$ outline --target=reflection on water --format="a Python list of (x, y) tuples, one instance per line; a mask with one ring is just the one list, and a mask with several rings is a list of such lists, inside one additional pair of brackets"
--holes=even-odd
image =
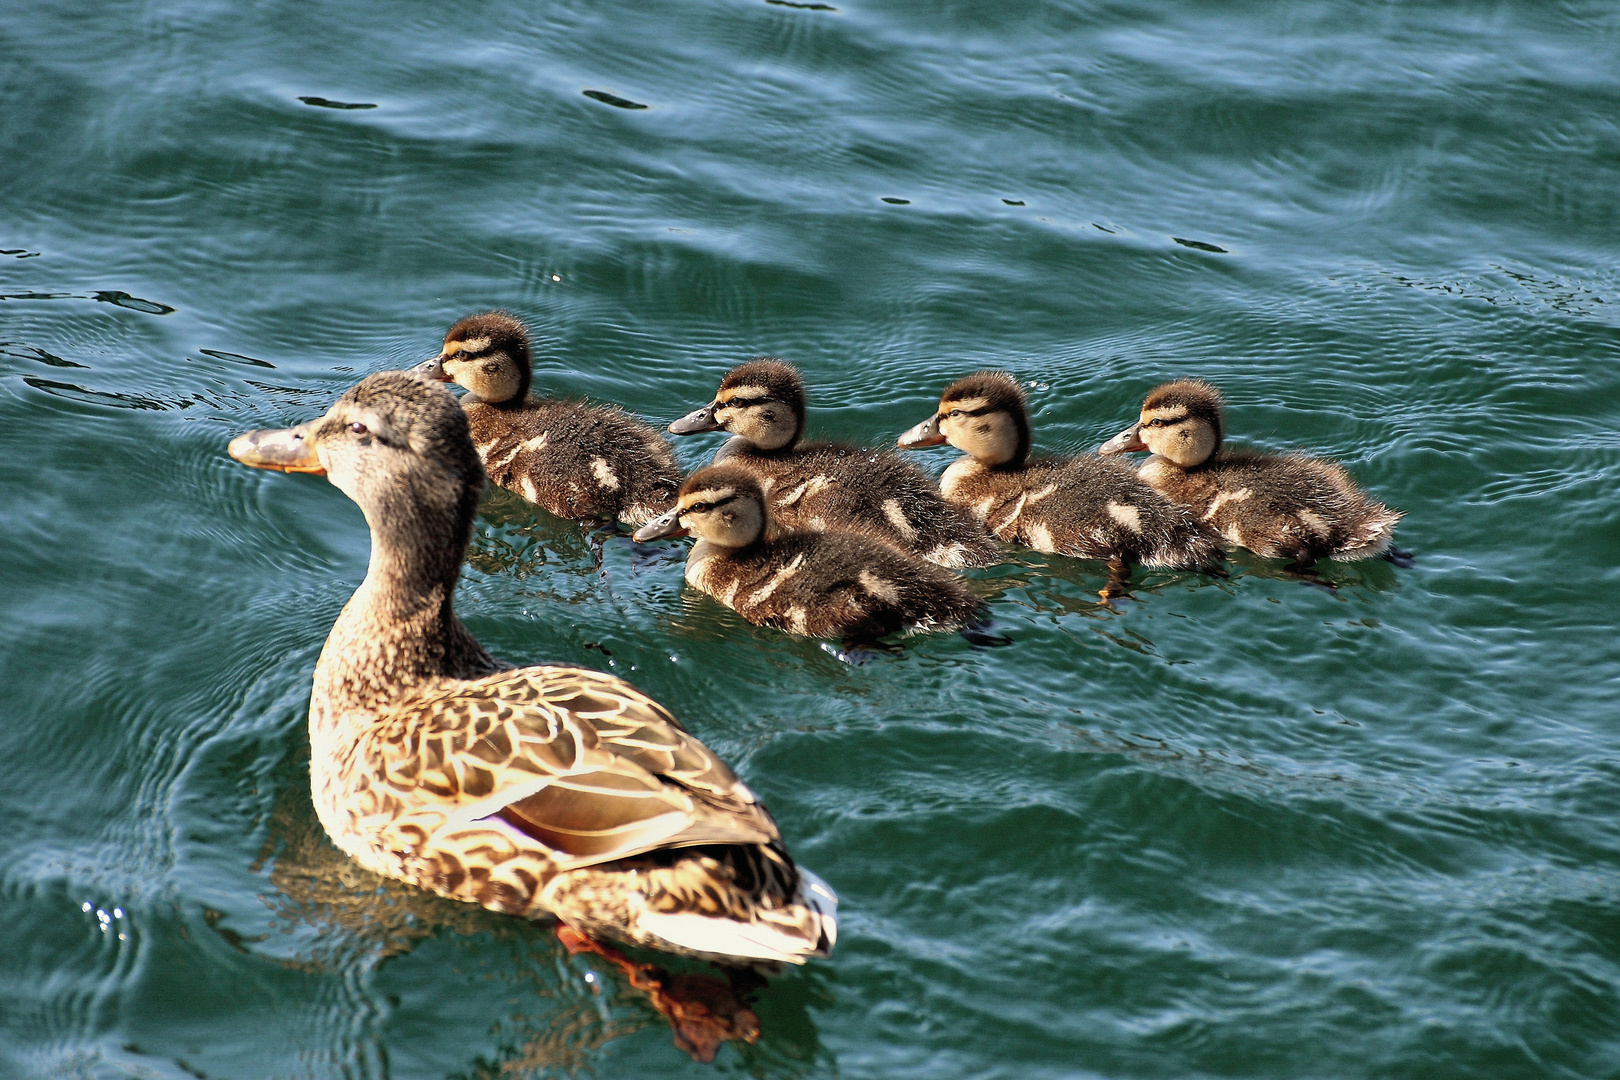
[[(570, 957), (545, 923), (531, 923), (447, 899), (367, 871), (334, 847), (316, 820), (305, 789), (296, 783), (281, 790), (270, 816), (265, 843), (250, 870), (266, 874), (270, 888), (260, 896), (272, 914), (269, 933), (245, 936), (231, 928), (218, 911), (204, 910), (204, 923), (238, 952), (272, 956), (285, 967), (301, 971), (341, 975), (373, 970), (405, 956), (429, 939), (449, 935), (480, 943), (494, 938), (509, 963), (482, 963), (484, 978), (501, 982), (502, 1009), (490, 1017), (489, 1030), (499, 1051), (472, 1061), (467, 1076), (523, 1078), (588, 1071), (603, 1045), (651, 1029), (667, 1034), (668, 1024), (613, 966), (592, 956)], [(752, 1003), (761, 1020), (761, 1037), (755, 1045), (734, 1044), (751, 1076), (784, 1079), (801, 1076), (824, 1054), (807, 1007), (812, 999), (826, 1005), (831, 997), (815, 977), (796, 970), (763, 990)], [(638, 958), (663, 963), (671, 969), (713, 973), (707, 965), (631, 950)]]
[(467, 560), (469, 566), (481, 573), (527, 579), (539, 575), (546, 567), (558, 568), (575, 576), (591, 575), (601, 567), (601, 542), (593, 543), (594, 531), (587, 525), (555, 517), (516, 494), (492, 485), (485, 491)]
[(252, 868), (256, 874), (268, 866), (268, 879), (275, 891), (261, 896), (285, 928), (291, 929), (301, 924), (320, 928), (321, 934), (299, 938), (298, 949), (281, 962), (309, 970), (334, 970), (360, 957), (376, 963), (409, 950), (417, 941), (443, 930), (466, 934), (486, 932), (500, 936), (511, 933), (515, 924), (471, 905), (455, 902), (367, 871), (334, 846), (313, 816), (307, 792), (290, 786), (279, 795), (270, 821), (267, 840)]
[(472, 1075), (525, 1077), (555, 1068), (573, 1074), (606, 1042), (663, 1023), (639, 996), (607, 974), (572, 963), (548, 929), (437, 896), (365, 870), (336, 848), (315, 820), (306, 792), (296, 786), (285, 789), (276, 801), (264, 847), (252, 870), (267, 868), (271, 890), (261, 897), (272, 912), (279, 939), (243, 938), (221, 924), (217, 912), (204, 915), (210, 926), (235, 948), (272, 953), (285, 966), (312, 972), (341, 973), (357, 968), (372, 970), (437, 935), (489, 936), (505, 944), (519, 963), (488, 966), (490, 977), (511, 981), (513, 1012), (491, 1017), (491, 1027), (502, 1050), (499, 1060), (473, 1062)]

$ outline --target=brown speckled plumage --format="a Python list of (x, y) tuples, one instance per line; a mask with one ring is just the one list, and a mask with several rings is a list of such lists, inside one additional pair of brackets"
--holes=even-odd
[(511, 669), (485, 652), (456, 618), (451, 601), (484, 478), (462, 412), (448, 392), (410, 374), (392, 372), (371, 376), (343, 396), (324, 417), (300, 428), (242, 436), (231, 449), (242, 461), (281, 467), (255, 447), (314, 446), (330, 479), (360, 504), (372, 529), (373, 554), (368, 576), (342, 611), (317, 664), (310, 708), (314, 802), (323, 825), (340, 847), (367, 868), (459, 900), (526, 917), (554, 914), (585, 933), (717, 961), (799, 961), (828, 952), (835, 934), (831, 893), (795, 867), (770, 816), (733, 772), (657, 703), (617, 677), (567, 666)]
[[(767, 490), (773, 515), (784, 529), (818, 531), (834, 528), (860, 532), (935, 563), (951, 568), (987, 566), (1000, 560), (1000, 550), (980, 522), (944, 498), (934, 481), (914, 464), (889, 449), (864, 448), (832, 442), (802, 443), (807, 405), (802, 378), (794, 366), (773, 358), (760, 358), (735, 367), (721, 380), (714, 419), (734, 436), (715, 457), (715, 462), (735, 462), (753, 470)], [(770, 422), (782, 431), (783, 444), (766, 449), (749, 438), (745, 404), (748, 394), (762, 392), (770, 404), (755, 407), (774, 412)]]
[(980, 372), (957, 381), (944, 391), (935, 421), (941, 434), (969, 455), (948, 466), (940, 485), (948, 498), (970, 509), (1002, 540), (1047, 552), (1120, 564), (1211, 571), (1219, 569), (1221, 558), (1217, 539), (1184, 509), (1157, 493), (1128, 466), (1090, 454), (1060, 459), (1030, 458), (1031, 438), (1024, 395), (1015, 381), (1003, 372)]
[(1225, 432), (1221, 392), (1205, 381), (1186, 379), (1159, 385), (1146, 396), (1139, 423), (1118, 438), (1134, 433), (1142, 445), (1156, 453), (1139, 470), (1144, 480), (1218, 532), (1225, 541), (1268, 557), (1290, 559), (1304, 566), (1322, 557), (1349, 561), (1380, 555), (1388, 550), (1400, 513), (1370, 498), (1340, 465), (1299, 453), (1271, 454), (1222, 450)]
[[(808, 636), (870, 641), (895, 632), (957, 629), (981, 617), (982, 605), (953, 573), (862, 534), (840, 531), (783, 531), (772, 520), (761, 483), (747, 465), (731, 461), (697, 470), (683, 485), (676, 507), (668, 516), (671, 529), (677, 524), (700, 537), (689, 556), (685, 571), (688, 582), (756, 624)], [(662, 532), (657, 521), (638, 533), (638, 537)]]
[[(494, 312), (465, 318), (449, 329), (438, 365), (446, 376), (470, 389), (463, 403), (471, 424), (470, 433), (491, 482), (525, 497), (557, 516), (578, 519), (613, 519), (639, 525), (666, 510), (682, 479), (671, 448), (659, 433), (615, 406), (530, 397), (531, 361), (527, 330), (520, 321), (504, 313)], [(493, 374), (501, 363), (511, 363), (517, 376), (488, 382), (493, 391), (480, 385), (481, 365), (490, 365)]]

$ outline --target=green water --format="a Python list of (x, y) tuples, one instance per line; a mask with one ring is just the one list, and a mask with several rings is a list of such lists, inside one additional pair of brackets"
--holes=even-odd
[[(384, 5), (20, 2), (0, 10), (0, 638), (0, 1076), (56, 1078), (779, 1077), (1620, 1077), (1620, 500), (1620, 10), (1611, 3), (1074, 3), (830, 0), (830, 10), (755, 0)], [(803, 366), (816, 434), (882, 443), (925, 416), (946, 381), (994, 365), (1029, 383), (1039, 448), (1082, 449), (1118, 431), (1159, 378), (1196, 373), (1225, 387), (1235, 444), (1329, 453), (1406, 516), (1397, 536), (1418, 564), (1332, 566), (1333, 595), (1240, 555), (1230, 580), (1148, 573), (1121, 612), (1098, 606), (1102, 566), (1024, 553), (972, 576), (1014, 645), (985, 651), (947, 634), (854, 668), (810, 642), (755, 628), (683, 588), (677, 546), (651, 557), (491, 494), (458, 604), (471, 629), (506, 659), (608, 667), (662, 700), (762, 793), (797, 855), (842, 895), (837, 953), (776, 980), (758, 1001), (765, 1037), (702, 1068), (675, 1050), (659, 1017), (591, 960), (566, 958), (547, 930), (380, 883), (347, 864), (319, 831), (307, 790), (308, 679), (328, 626), (364, 572), (368, 539), (355, 507), (320, 479), (253, 473), (224, 456), (230, 434), (309, 418), (363, 373), (425, 360), (455, 317), (496, 305), (521, 313), (540, 335), (537, 387), (614, 401), (663, 422), (707, 401), (725, 368), (764, 351)], [(678, 444), (688, 467), (715, 445), (701, 437)]]

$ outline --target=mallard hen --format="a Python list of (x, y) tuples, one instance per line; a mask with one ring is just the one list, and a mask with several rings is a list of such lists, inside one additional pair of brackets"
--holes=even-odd
[(424, 377), (459, 384), (469, 391), (463, 400), (475, 445), (491, 481), (532, 501), (556, 516), (577, 519), (616, 519), (638, 526), (663, 512), (672, 502), (681, 478), (671, 447), (656, 431), (614, 406), (533, 397), (529, 393), (532, 376), (529, 336), (523, 323), (504, 312), (491, 312), (460, 319), (446, 334), (440, 355), (417, 368)]
[(634, 533), (638, 542), (690, 532), (699, 537), (686, 562), (685, 578), (694, 586), (754, 623), (812, 637), (841, 637), (854, 642), (868, 642), (900, 630), (917, 631), (958, 629), (982, 616), (982, 605), (954, 574), (861, 534), (838, 531), (785, 531), (773, 520), (761, 482), (748, 466), (732, 461), (696, 470), (683, 485), (674, 509)]
[(945, 497), (971, 509), (1000, 539), (1045, 552), (1107, 561), (1111, 570), (1104, 596), (1119, 594), (1133, 564), (1220, 573), (1221, 558), (1217, 539), (1185, 510), (1157, 493), (1128, 467), (1090, 455), (1053, 459), (1031, 459), (1027, 407), (1021, 387), (1004, 372), (980, 372), (957, 381), (944, 390), (936, 414), (898, 437), (901, 447), (922, 447), (948, 442), (967, 455), (948, 466), (940, 480)]
[(525, 918), (553, 915), (581, 934), (729, 964), (800, 962), (828, 954), (836, 937), (835, 899), (826, 886), (794, 864), (769, 813), (730, 768), (657, 703), (620, 678), (560, 665), (513, 668), (487, 653), (456, 618), (452, 600), (485, 477), (464, 414), (448, 390), (405, 372), (371, 375), (341, 396), (324, 416), (291, 429), (251, 431), (230, 442), (231, 456), (254, 467), (323, 474), (361, 507), (370, 527), (373, 551), (367, 575), (335, 622), (316, 667), (310, 705), (311, 779), (318, 817), (337, 845), (366, 868), (446, 896)]
[(1146, 450), (1154, 454), (1140, 467), (1140, 477), (1171, 500), (1188, 508), (1230, 543), (1270, 558), (1286, 558), (1302, 569), (1321, 558), (1350, 561), (1379, 556), (1409, 564), (1410, 553), (1391, 548), (1394, 527), (1404, 514), (1369, 498), (1340, 465), (1301, 454), (1270, 454), (1223, 450), (1224, 429), (1223, 400), (1218, 388), (1203, 380), (1185, 379), (1159, 385), (1146, 396), (1138, 422), (1102, 445), (1100, 453), (1110, 455)]
[(715, 456), (714, 462), (738, 462), (756, 473), (770, 500), (771, 511), (784, 529), (818, 531), (834, 528), (861, 532), (951, 569), (999, 562), (999, 548), (977, 520), (943, 498), (931, 477), (890, 450), (867, 449), (836, 443), (801, 443), (806, 413), (804, 382), (795, 367), (775, 358), (760, 358), (733, 368), (722, 380), (715, 400), (668, 425), (677, 436), (724, 429), (733, 435)]

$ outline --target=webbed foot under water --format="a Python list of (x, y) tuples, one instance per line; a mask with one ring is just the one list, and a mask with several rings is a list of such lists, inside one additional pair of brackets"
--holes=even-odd
[(758, 1017), (741, 999), (733, 982), (716, 976), (668, 972), (654, 964), (636, 962), (617, 949), (597, 941), (559, 921), (554, 933), (571, 955), (594, 954), (623, 970), (631, 986), (645, 993), (655, 1008), (670, 1022), (675, 1045), (701, 1063), (712, 1063), (722, 1042), (738, 1040), (753, 1044), (761, 1034)]
[(1013, 639), (1009, 636), (993, 632), (994, 623), (987, 621), (982, 623), (965, 626), (958, 633), (971, 644), (977, 647), (1005, 647), (1013, 644)]
[(1322, 578), (1315, 568), (1315, 560), (1309, 561), (1297, 561), (1286, 564), (1282, 569), (1285, 574), (1308, 586), (1318, 587), (1336, 595), (1338, 590), (1337, 584)]

